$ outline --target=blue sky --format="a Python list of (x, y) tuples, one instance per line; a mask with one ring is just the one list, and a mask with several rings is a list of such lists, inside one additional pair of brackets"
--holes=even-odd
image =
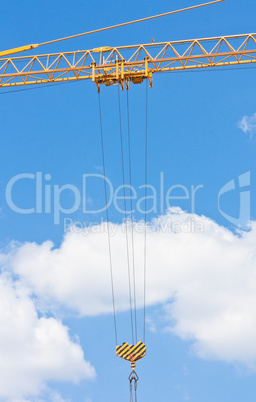
[[(147, 356), (138, 365), (138, 400), (158, 401), (227, 402), (254, 401), (256, 366), (255, 262), (256, 210), (255, 126), (256, 122), (255, 68), (238, 68), (154, 75), (153, 88), (148, 90), (148, 181), (156, 190), (156, 210), (149, 214), (148, 219), (159, 218), (159, 224), (169, 218), (182, 228), (176, 233), (165, 233), (163, 229), (149, 235), (149, 270), (147, 324)], [(105, 212), (85, 213), (81, 205), (71, 214), (60, 213), (59, 220), (53, 210), (55, 189), (67, 184), (83, 193), (83, 175), (102, 173), (97, 89), (93, 82), (79, 82), (3, 94), (8, 90), (0, 89), (1, 112), (0, 185), (1, 230), (0, 321), (5, 330), (0, 337), (0, 372), (3, 379), (0, 389), (0, 401), (57, 401), (92, 402), (129, 400), (129, 364), (116, 357), (114, 333), (110, 299), (109, 274), (104, 227)], [(22, 2), (9, 1), (1, 5), (0, 25), (2, 50), (45, 41), (196, 4), (186, 0), (151, 2), (138, 1), (123, 2), (49, 1), (39, 2), (26, 0)], [(254, 32), (256, 6), (253, 0), (228, 0), (220, 4), (136, 25), (55, 44), (44, 48), (43, 53), (88, 49), (100, 46), (115, 46), (183, 39), (189, 39)], [(123, 217), (112, 204), (108, 212), (116, 233), (112, 240), (117, 313), (118, 342), (131, 341), (127, 294), (126, 259), (121, 221)], [(118, 87), (102, 88), (101, 97), (107, 175), (115, 191), (122, 183), (118, 107)], [(133, 185), (140, 198), (144, 195), (139, 187), (144, 184), (145, 87), (145, 83), (137, 86), (131, 85), (129, 93), (133, 176)], [(13, 211), (6, 196), (6, 189), (13, 178), (21, 174), (29, 175), (15, 183), (12, 193), (13, 202), (21, 208), (33, 208), (36, 202), (34, 177), (42, 175), (42, 198), (47, 188), (51, 195), (51, 212), (23, 214)], [(138, 337), (142, 336), (143, 325), (141, 279), (143, 243), (142, 234), (135, 232), (136, 274), (138, 278)], [(88, 210), (99, 209), (104, 203), (103, 181), (95, 178), (88, 179), (86, 198)], [(178, 185), (172, 194), (178, 197), (170, 206), (182, 209), (160, 210), (160, 178), (164, 181), (164, 194), (173, 186)], [(239, 231), (234, 222), (239, 219), (239, 213), (252, 221), (250, 230)], [(72, 191), (62, 191), (61, 200), (63, 208), (71, 208), (74, 202)], [(124, 130), (126, 135), (126, 91), (120, 93)], [(184, 223), (192, 220), (202, 231), (185, 233)], [(218, 209), (218, 194), (227, 183), (235, 184), (235, 189), (223, 194)], [(79, 222), (80, 230), (65, 232), (65, 226), (71, 222)], [(193, 188), (198, 187), (193, 208), (191, 202)], [(144, 217), (140, 212), (135, 211), (136, 223)], [(239, 179), (246, 192), (242, 200)], [(93, 225), (94, 232), (86, 230), (87, 225)], [(188, 199), (180, 199), (186, 190)]]

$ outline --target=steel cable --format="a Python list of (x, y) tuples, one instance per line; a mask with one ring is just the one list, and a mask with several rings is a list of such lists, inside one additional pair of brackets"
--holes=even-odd
[(134, 302), (134, 314), (135, 326), (136, 344), (137, 342), (137, 318), (136, 287), (135, 265), (135, 259), (134, 254), (135, 256), (134, 247), (134, 231), (133, 212), (132, 191), (132, 167), (131, 152), (131, 148), (130, 127), (130, 120), (129, 99), (129, 92), (127, 89), (127, 109), (128, 139), (128, 143), (129, 161), (129, 165), (130, 187), (130, 204), (131, 212), (130, 210), (131, 220), (131, 234), (132, 252), (132, 256), (133, 276), (133, 280)]
[(134, 345), (134, 336), (133, 319), (132, 304), (131, 285), (131, 281), (130, 264), (129, 251), (128, 230), (127, 223), (128, 225), (127, 218), (127, 208), (126, 204), (125, 177), (125, 170), (124, 157), (123, 136), (122, 123), (121, 112), (120, 92), (120, 88), (118, 84), (118, 94), (119, 112), (120, 134), (121, 151), (122, 167), (123, 189), (124, 199), (125, 219), (125, 223), (126, 245), (127, 258), (128, 278), (129, 288), (130, 308), (131, 320), (132, 340)]
[(110, 271), (111, 281), (112, 299), (113, 313), (114, 321), (114, 325), (115, 335), (116, 345), (118, 345), (117, 338), (116, 312), (115, 303), (114, 287), (113, 274), (112, 258), (111, 245), (109, 227), (108, 201), (107, 193), (106, 178), (105, 158), (104, 145), (103, 132), (102, 117), (101, 106), (100, 93), (98, 94), (99, 106), (100, 128), (101, 138), (102, 160), (103, 167), (104, 183), (104, 191), (105, 195), (106, 213), (107, 225), (108, 243), (109, 261)]
[(147, 255), (147, 191), (148, 171), (147, 173), (148, 165), (148, 84), (146, 80), (146, 107), (145, 138), (145, 213), (144, 217), (145, 221), (144, 242), (144, 344), (146, 341), (146, 287)]

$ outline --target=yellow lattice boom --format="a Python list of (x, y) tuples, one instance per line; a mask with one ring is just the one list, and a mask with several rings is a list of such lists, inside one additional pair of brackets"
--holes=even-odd
[[(0, 87), (7, 87), (34, 84), (62, 82), (76, 80), (92, 80), (100, 90), (100, 84), (111, 85), (117, 83), (128, 88), (131, 81), (135, 84), (140, 83), (145, 79), (149, 80), (152, 87), (152, 77), (154, 73), (167, 72), (194, 69), (225, 66), (244, 65), (256, 62), (256, 34), (236, 35), (188, 40), (117, 47), (103, 47), (90, 50), (16, 57), (10, 57), (2, 58), (7, 52), (0, 52)], [(32, 49), (38, 45), (30, 45)]]

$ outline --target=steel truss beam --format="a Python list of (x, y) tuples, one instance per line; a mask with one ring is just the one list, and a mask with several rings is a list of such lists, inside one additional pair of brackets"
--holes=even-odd
[(0, 58), (0, 87), (7, 87), (34, 84), (63, 82), (68, 81), (89, 79), (96, 83), (99, 90), (101, 84), (109, 85), (120, 83), (123, 89), (125, 85), (129, 88), (129, 82), (140, 83), (145, 79), (149, 80), (152, 86), (152, 74), (160, 72), (166, 72), (213, 67), (242, 65), (256, 62), (256, 34), (238, 35), (159, 43), (118, 47), (106, 47), (83, 51), (27, 56)]

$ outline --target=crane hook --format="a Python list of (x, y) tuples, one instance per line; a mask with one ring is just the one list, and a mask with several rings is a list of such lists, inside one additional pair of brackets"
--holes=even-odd
[(137, 383), (139, 379), (139, 378), (136, 372), (135, 371), (135, 367), (132, 367), (132, 371), (128, 378), (130, 383), (130, 400), (133, 401), (133, 383), (134, 381), (134, 386), (135, 402), (137, 402)]

